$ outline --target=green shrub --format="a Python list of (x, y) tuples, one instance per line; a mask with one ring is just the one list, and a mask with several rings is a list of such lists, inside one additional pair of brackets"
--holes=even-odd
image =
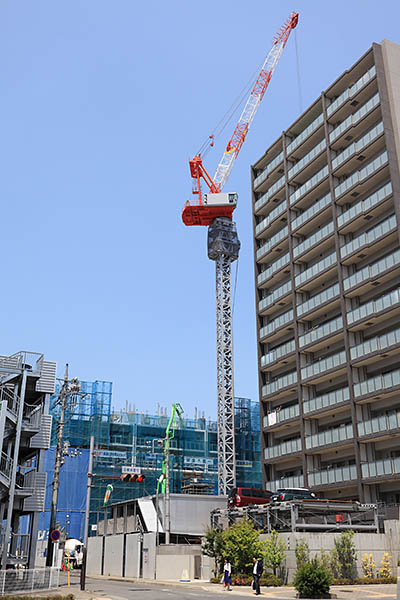
[(393, 577), (388, 577), (384, 578), (380, 577), (374, 578), (366, 577), (349, 579), (347, 578), (334, 578), (332, 581), (332, 585), (363, 585), (386, 584), (392, 584), (397, 582), (397, 578), (392, 576)]
[(267, 587), (269, 586), (274, 587), (283, 585), (282, 579), (272, 574), (268, 574), (266, 575), (261, 577), (260, 580), (260, 585), (263, 586)]
[(310, 562), (303, 564), (296, 572), (294, 580), (294, 585), (299, 594), (299, 598), (319, 598), (328, 597), (331, 580), (331, 575), (329, 572), (321, 563), (317, 558), (313, 558)]

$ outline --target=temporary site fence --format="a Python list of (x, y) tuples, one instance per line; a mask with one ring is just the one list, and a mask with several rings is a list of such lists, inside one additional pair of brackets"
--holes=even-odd
[(32, 592), (38, 590), (45, 590), (58, 588), (59, 584), (59, 578), (60, 570), (56, 567), (49, 567), (33, 569), (26, 569), (22, 567), (17, 567), (12, 569), (0, 570), (0, 596), (18, 592)]

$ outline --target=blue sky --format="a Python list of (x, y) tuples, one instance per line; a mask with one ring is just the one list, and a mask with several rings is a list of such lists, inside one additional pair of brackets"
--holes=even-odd
[[(0, 353), (12, 353), (20, 349), (38, 350), (58, 362), (60, 375), (67, 360), (72, 374), (84, 379), (102, 379), (114, 382), (114, 407), (124, 406), (126, 399), (140, 410), (153, 412), (157, 403), (165, 407), (178, 400), (190, 416), (196, 406), (212, 417), (216, 413), (215, 340), (215, 265), (206, 258), (206, 228), (185, 228), (179, 215), (191, 191), (188, 162), (269, 51), (273, 35), (293, 9), (300, 12), (297, 34), (303, 110), (374, 42), (387, 38), (399, 43), (400, 2), (298, 0), (297, 4), (264, 0), (203, 0), (202, 4), (179, 0), (162, 1), (46, 0), (3, 0), (0, 6), (0, 69), (2, 82), (0, 162), (2, 284), (0, 332)], [(235, 216), (242, 245), (238, 275), (234, 321), (236, 395), (258, 398), (252, 227), (251, 223), (250, 166), (299, 114), (295, 40), (292, 33), (225, 190), (239, 192), (239, 204)], [(207, 157), (206, 165), (213, 175), (234, 122)]]

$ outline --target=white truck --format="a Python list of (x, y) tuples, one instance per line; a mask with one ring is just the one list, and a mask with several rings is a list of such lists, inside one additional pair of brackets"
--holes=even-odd
[(63, 560), (68, 559), (72, 564), (73, 568), (81, 568), (83, 559), (83, 546), (82, 542), (76, 539), (71, 538), (65, 541), (64, 549), (64, 553)]

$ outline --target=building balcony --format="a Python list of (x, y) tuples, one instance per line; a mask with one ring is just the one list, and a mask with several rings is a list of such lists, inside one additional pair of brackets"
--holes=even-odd
[(281, 278), (290, 273), (290, 267), (288, 268), (290, 261), (290, 257), (289, 253), (286, 253), (268, 267), (258, 275), (257, 280), (257, 284), (261, 287), (269, 282), (272, 278), (277, 276)]
[(287, 145), (286, 149), (288, 157), (300, 146), (309, 138), (319, 131), (322, 127), (324, 123), (324, 117), (323, 113), (322, 113), (296, 137)]
[(305, 437), (306, 448), (309, 450), (314, 450), (323, 447), (335, 444), (336, 445), (343, 445), (343, 443), (351, 441), (352, 442), (354, 438), (353, 425), (350, 423), (314, 434)]
[(301, 442), (301, 437), (288, 440), (280, 443), (270, 447), (264, 448), (264, 460), (271, 461), (275, 459), (280, 459), (288, 455), (292, 455), (301, 452), (302, 447)]
[(260, 213), (268, 204), (270, 199), (272, 199), (279, 192), (284, 188), (286, 180), (284, 176), (281, 176), (263, 195), (255, 201), (254, 208), (254, 213)]
[(343, 320), (341, 316), (316, 327), (299, 337), (299, 347), (311, 349), (312, 348), (317, 349), (325, 345), (325, 340), (329, 338), (331, 344), (336, 338), (343, 336)]
[(332, 160), (332, 169), (336, 177), (342, 176), (347, 172), (357, 167), (357, 161), (370, 160), (378, 151), (383, 149), (385, 140), (383, 136), (384, 130), (383, 122), (381, 121), (367, 132), (357, 141), (350, 144)]
[(322, 220), (330, 207), (331, 207), (331, 196), (329, 193), (324, 196), (315, 202), (308, 208), (291, 222), (292, 230), (293, 233), (299, 233), (303, 231), (303, 229), (315, 229), (315, 227), (319, 225), (319, 219), (315, 219), (318, 215)]
[(328, 166), (326, 165), (303, 184), (294, 192), (289, 197), (290, 206), (294, 206), (301, 199), (312, 190), (316, 190), (320, 186), (323, 181), (327, 179), (329, 172)]
[(381, 210), (382, 204), (387, 200), (392, 197), (392, 184), (389, 182), (367, 198), (355, 204), (349, 209), (338, 216), (338, 226), (341, 232), (345, 233), (351, 230), (356, 230), (362, 222), (377, 215), (378, 211), (377, 209)]
[(261, 369), (266, 368), (272, 365), (280, 362), (295, 352), (295, 340), (293, 339), (277, 347), (261, 357), (260, 362)]
[(34, 494), (35, 488), (35, 471), (31, 471), (25, 475), (19, 472), (16, 473), (16, 477), (15, 494), (20, 498), (25, 498), (30, 496)]
[(318, 284), (316, 282), (323, 277), (326, 277), (331, 270), (337, 267), (337, 257), (336, 252), (332, 252), (327, 256), (310, 267), (307, 268), (299, 274), (295, 276), (295, 281), (296, 289), (307, 289), (307, 287), (314, 287)]
[(378, 252), (376, 251), (384, 245), (388, 245), (397, 237), (397, 221), (394, 214), (374, 227), (358, 236), (350, 242), (341, 247), (340, 251), (343, 263), (354, 262), (354, 254), (358, 254), (357, 258), (364, 259), (367, 255)]
[(256, 261), (262, 262), (266, 259), (270, 259), (270, 252), (277, 247), (275, 246), (282, 245), (278, 250), (287, 249), (288, 245), (288, 228), (289, 227), (285, 226), (274, 235), (257, 250), (256, 255)]
[(263, 419), (263, 427), (266, 428), (279, 427), (279, 425), (285, 424), (291, 421), (297, 420), (299, 417), (299, 404), (295, 404), (288, 407), (282, 408), (280, 410), (276, 409), (269, 412)]
[(330, 222), (320, 229), (318, 229), (311, 235), (302, 242), (293, 248), (293, 255), (295, 260), (302, 256), (302, 260), (308, 260), (313, 249), (318, 251), (319, 254), (324, 252), (326, 245), (332, 241), (330, 239), (333, 234), (334, 230), (333, 222)]
[(341, 351), (341, 352), (328, 356), (301, 369), (301, 375), (303, 383), (311, 379), (316, 381), (322, 381), (331, 377), (331, 371), (334, 371), (338, 373), (344, 370), (346, 366), (346, 355), (345, 351)]
[(273, 222), (277, 222), (279, 225), (279, 221), (276, 220), (283, 215), (286, 215), (287, 206), (285, 201), (283, 201), (269, 213), (267, 217), (264, 218), (261, 222), (257, 224), (255, 230), (255, 234), (257, 238), (262, 236), (266, 229), (271, 227)]
[(361, 269), (352, 275), (343, 280), (343, 286), (347, 296), (360, 295), (365, 289), (371, 289), (371, 286), (378, 280), (382, 282), (389, 278), (392, 278), (396, 272), (400, 271), (400, 250), (396, 250), (383, 258)]
[(386, 150), (361, 169), (356, 171), (336, 186), (334, 191), (336, 200), (340, 200), (341, 204), (346, 203), (351, 197), (355, 197), (361, 193), (369, 187), (379, 183), (379, 181), (388, 177), (387, 168), (385, 172), (384, 169), (388, 163), (388, 155)]
[(385, 358), (388, 355), (398, 351), (400, 344), (400, 328), (381, 335), (371, 338), (357, 345), (350, 348), (350, 355), (353, 362), (359, 366), (362, 364), (366, 364), (372, 360), (375, 359), (376, 355), (380, 355), (385, 354)]
[(375, 64), (359, 79), (350, 87), (348, 88), (333, 101), (327, 108), (327, 113), (328, 119), (339, 110), (349, 99), (353, 100), (355, 96), (357, 96), (361, 90), (365, 88), (376, 76), (376, 69)]
[(349, 130), (352, 129), (351, 133), (353, 137), (356, 135), (360, 127), (364, 126), (363, 120), (365, 119), (373, 121), (375, 118), (375, 112), (380, 105), (380, 98), (379, 93), (376, 93), (355, 112), (346, 118), (331, 131), (329, 136), (330, 144), (334, 147), (343, 145), (343, 138), (344, 134), (349, 134)]
[[(315, 161), (326, 149), (326, 143), (325, 139), (324, 139), (315, 146), (304, 156), (288, 170), (288, 180), (291, 180), (297, 175), (304, 170), (313, 163), (312, 167), (315, 171)], [(322, 160), (326, 161), (326, 156), (322, 155)]]
[[(385, 319), (389, 316), (396, 314), (400, 312), (400, 288), (360, 306), (347, 314), (347, 322), (350, 329), (355, 330), (362, 329)], [(368, 324), (364, 322), (368, 320)]]
[(396, 430), (400, 431), (400, 413), (396, 410), (392, 410), (383, 414), (364, 421), (359, 422), (357, 426), (358, 428), (358, 433), (361, 438), (366, 436), (375, 438), (377, 436), (381, 437), (394, 432)]
[(315, 413), (315, 412), (322, 413), (329, 411), (336, 410), (339, 406), (348, 404), (350, 397), (350, 392), (348, 387), (346, 387), (309, 399), (303, 401), (303, 410), (304, 414)]
[(269, 490), (275, 492), (279, 489), (287, 488), (300, 487), (304, 487), (304, 478), (302, 474), (301, 475), (297, 475), (282, 477), (280, 479), (267, 482), (266, 487)]
[(339, 284), (334, 284), (323, 291), (297, 306), (297, 314), (299, 318), (307, 316), (310, 320), (311, 317), (315, 318), (317, 312), (327, 312), (328, 307), (330, 311), (339, 302), (340, 290)]
[(331, 485), (340, 484), (344, 485), (349, 484), (354, 485), (357, 481), (357, 471), (355, 463), (354, 465), (339, 467), (332, 466), (331, 468), (310, 472), (308, 475), (308, 482), (311, 487), (321, 487)]
[(368, 379), (364, 381), (354, 384), (354, 393), (356, 402), (366, 396), (372, 396), (376, 394), (383, 395), (381, 394), (390, 395), (396, 394), (400, 387), (400, 368)]
[(260, 315), (269, 313), (267, 312), (272, 309), (276, 308), (276, 304), (282, 306), (291, 302), (291, 298), (292, 284), (291, 279), (276, 289), (268, 295), (260, 300), (258, 305), (259, 313)]
[(254, 189), (258, 188), (279, 166), (283, 169), (283, 150), (270, 162), (266, 166), (260, 174), (254, 179), (253, 184)]
[(262, 394), (263, 398), (267, 397), (271, 395), (277, 395), (282, 392), (292, 387), (296, 387), (297, 381), (297, 371), (293, 371), (283, 376), (276, 379), (262, 386)]
[(260, 329), (260, 341), (270, 338), (275, 337), (278, 331), (289, 324), (293, 327), (293, 310), (291, 309), (278, 317), (274, 319), (265, 326)]
[(365, 463), (361, 465), (362, 475), (364, 479), (396, 479), (400, 478), (400, 457), (383, 459), (382, 459)]

